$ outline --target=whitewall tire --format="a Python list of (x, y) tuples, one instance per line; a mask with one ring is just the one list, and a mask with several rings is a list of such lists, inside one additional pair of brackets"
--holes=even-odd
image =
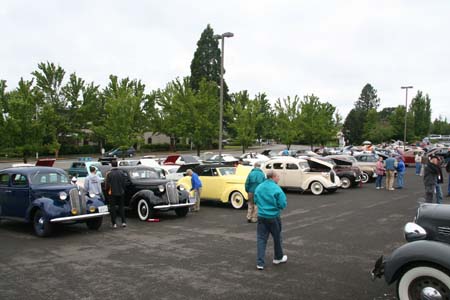
[(439, 293), (442, 297), (438, 299), (448, 299), (450, 296), (450, 278), (449, 274), (435, 268), (426, 266), (422, 266), (418, 267), (415, 267), (405, 272), (398, 282), (397, 289), (397, 293), (399, 300), (408, 300), (423, 299), (421, 294), (426, 291), (427, 292), (433, 291)]

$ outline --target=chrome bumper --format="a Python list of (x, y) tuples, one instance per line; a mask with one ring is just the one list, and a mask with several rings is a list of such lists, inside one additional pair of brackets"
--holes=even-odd
[(196, 203), (184, 203), (180, 204), (175, 204), (159, 205), (152, 207), (155, 209), (168, 209), (172, 208), (187, 207), (193, 206)]
[(87, 219), (99, 217), (102, 217), (106, 215), (109, 215), (109, 212), (104, 212), (102, 213), (93, 213), (89, 214), (81, 215), (66, 217), (55, 218), (50, 220), (51, 223), (56, 223), (70, 221), (82, 220)]

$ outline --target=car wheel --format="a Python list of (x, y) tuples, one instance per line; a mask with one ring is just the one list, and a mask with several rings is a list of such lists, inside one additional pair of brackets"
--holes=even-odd
[(53, 229), (53, 225), (46, 219), (42, 211), (40, 209), (35, 212), (33, 219), (33, 225), (36, 235), (40, 237), (44, 237), (48, 236), (52, 233)]
[(87, 224), (88, 229), (93, 230), (97, 230), (101, 227), (103, 218), (101, 217), (92, 219), (86, 221), (86, 226)]
[(361, 181), (362, 183), (366, 183), (368, 182), (370, 177), (369, 176), (367, 173), (363, 172), (361, 174)]
[(244, 206), (245, 200), (243, 196), (240, 192), (236, 191), (235, 191), (231, 193), (230, 198), (231, 205), (236, 209), (240, 209)]
[(400, 300), (419, 299), (450, 299), (450, 278), (449, 274), (435, 268), (426, 266), (421, 266), (419, 267), (415, 267), (405, 272), (399, 280), (397, 286), (397, 295)]
[(343, 177), (339, 179), (341, 179), (341, 188), (346, 189), (347, 189), (351, 187), (351, 180), (347, 177)]
[(317, 181), (313, 181), (315, 182), (312, 182), (310, 187), (311, 191), (314, 195), (318, 195), (322, 194), (324, 189), (323, 185), (319, 182)]
[(153, 214), (153, 210), (150, 207), (149, 202), (145, 199), (142, 198), (138, 200), (136, 208), (138, 216), (141, 221), (145, 221), (150, 218), (151, 218)]
[(183, 207), (179, 208), (177, 208), (176, 207), (175, 212), (178, 217), (185, 217), (189, 211), (189, 207)]

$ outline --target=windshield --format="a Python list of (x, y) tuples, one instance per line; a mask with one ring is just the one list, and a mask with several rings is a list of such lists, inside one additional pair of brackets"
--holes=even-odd
[(218, 169), (220, 173), (222, 176), (227, 175), (235, 175), (236, 173), (236, 168), (234, 167), (227, 167), (223, 168), (220, 168)]
[(54, 171), (37, 171), (31, 178), (32, 184), (41, 185), (49, 185), (68, 184), (69, 180), (66, 174)]
[(154, 170), (146, 169), (134, 169), (129, 172), (131, 178), (134, 179), (159, 179), (161, 178), (159, 174), (159, 173)]

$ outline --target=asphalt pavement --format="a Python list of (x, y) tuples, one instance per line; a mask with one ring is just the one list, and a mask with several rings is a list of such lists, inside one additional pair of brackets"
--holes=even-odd
[(266, 256), (266, 268), (262, 271), (256, 270), (256, 225), (246, 223), (245, 210), (234, 210), (230, 206), (210, 202), (202, 203), (200, 213), (190, 213), (184, 218), (177, 218), (173, 212), (160, 215), (161, 223), (140, 222), (136, 217), (129, 216), (127, 229), (112, 229), (106, 216), (100, 231), (90, 231), (82, 224), (60, 228), (53, 237), (37, 238), (29, 225), (10, 221), (1, 221), (0, 226), (0, 299), (395, 299), (394, 286), (387, 286), (384, 280), (371, 281), (369, 272), (379, 255), (389, 253), (404, 242), (402, 232), (404, 224), (413, 219), (419, 198), (423, 195), (422, 178), (414, 175), (414, 169), (407, 168), (406, 189), (393, 191), (375, 190), (373, 182), (362, 187), (319, 196), (295, 191), (287, 191), (288, 207), (282, 214), (284, 246), (289, 261), (282, 265), (272, 265), (273, 243), (269, 241)]

